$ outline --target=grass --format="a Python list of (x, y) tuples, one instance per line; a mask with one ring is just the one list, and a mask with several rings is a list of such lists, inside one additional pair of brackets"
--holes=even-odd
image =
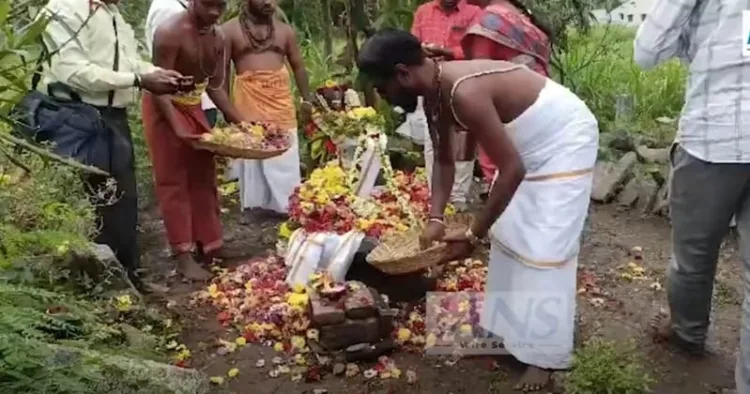
[(590, 340), (581, 348), (576, 351), (571, 371), (567, 376), (565, 382), (565, 393), (570, 394), (639, 394), (649, 392), (649, 386), (653, 383), (653, 379), (645, 370), (644, 361), (632, 343), (620, 344), (599, 340)]
[[(683, 104), (686, 75), (686, 68), (676, 61), (671, 61), (650, 71), (643, 71), (633, 61), (633, 48), (634, 30), (613, 26), (595, 28), (587, 35), (571, 34), (569, 50), (560, 58), (564, 75), (563, 83), (583, 99), (596, 115), (604, 132), (610, 131), (617, 127), (623, 127), (661, 145), (670, 143), (674, 136), (675, 126), (661, 124), (655, 120), (661, 117), (674, 118), (678, 116)], [(624, 125), (615, 125), (615, 104), (618, 95), (632, 95), (635, 100), (632, 123)], [(562, 76), (558, 72), (557, 79)]]

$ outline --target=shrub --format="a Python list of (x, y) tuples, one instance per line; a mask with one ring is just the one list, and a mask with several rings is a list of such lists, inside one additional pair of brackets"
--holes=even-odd
[(643, 370), (644, 361), (631, 342), (626, 346), (618, 347), (615, 343), (598, 340), (591, 340), (576, 352), (571, 371), (568, 375), (565, 382), (565, 393), (570, 394), (639, 394), (648, 392), (649, 386), (654, 380)]

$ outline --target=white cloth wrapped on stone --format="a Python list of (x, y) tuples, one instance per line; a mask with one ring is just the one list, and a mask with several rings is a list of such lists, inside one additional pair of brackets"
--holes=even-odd
[(285, 258), (285, 263), (290, 269), (285, 281), (290, 286), (307, 284), (311, 275), (319, 271), (328, 271), (333, 279), (340, 282), (344, 281), (354, 257), (359, 248), (365, 236), (362, 232), (351, 231), (341, 235), (333, 233), (309, 233), (299, 228), (291, 234)]

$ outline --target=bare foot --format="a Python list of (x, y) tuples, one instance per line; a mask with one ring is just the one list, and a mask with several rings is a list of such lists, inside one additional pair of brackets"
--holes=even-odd
[(246, 257), (248, 255), (244, 251), (238, 250), (229, 249), (226, 247), (222, 247), (218, 249), (207, 253), (202, 255), (201, 261), (205, 264), (212, 264), (218, 260), (222, 262), (229, 260), (234, 260)]
[(202, 268), (193, 258), (192, 253), (184, 253), (177, 256), (177, 271), (185, 278), (192, 281), (205, 281), (211, 278), (213, 276), (209, 272)]
[(701, 356), (708, 355), (708, 352), (704, 344), (690, 342), (682, 338), (673, 331), (671, 327), (671, 319), (669, 314), (664, 311), (660, 311), (649, 320), (648, 327), (653, 339), (654, 343), (668, 343), (694, 356)]
[(664, 342), (668, 340), (670, 336), (671, 332), (671, 322), (669, 314), (663, 311), (660, 311), (651, 318), (648, 323), (648, 327), (655, 342)]
[(526, 392), (533, 392), (542, 390), (549, 384), (552, 371), (529, 365), (527, 369), (522, 376), (514, 388), (516, 390)]

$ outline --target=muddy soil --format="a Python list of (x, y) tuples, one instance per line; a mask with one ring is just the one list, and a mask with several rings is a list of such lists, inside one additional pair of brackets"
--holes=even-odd
[[(658, 380), (652, 391), (661, 394), (689, 394), (722, 393), (723, 389), (732, 388), (735, 357), (738, 345), (740, 305), (742, 299), (741, 264), (734, 239), (730, 234), (722, 250), (715, 289), (710, 344), (718, 353), (708, 359), (696, 360), (653, 343), (645, 328), (650, 315), (667, 305), (665, 290), (658, 288), (665, 283), (664, 273), (670, 253), (670, 231), (668, 223), (663, 218), (644, 218), (606, 206), (593, 207), (579, 265), (579, 288), (587, 284), (588, 291), (580, 293), (578, 301), (580, 340), (598, 337), (619, 341), (633, 340), (648, 360), (647, 370)], [(367, 382), (360, 377), (351, 379), (327, 376), (319, 383), (292, 383), (288, 377), (271, 378), (267, 375), (275, 352), (270, 348), (252, 345), (225, 356), (217, 356), (215, 344), (218, 338), (230, 340), (237, 336), (218, 324), (215, 311), (207, 307), (189, 305), (190, 294), (205, 285), (181, 283), (172, 273), (172, 263), (167, 259), (162, 226), (156, 215), (148, 214), (143, 222), (145, 264), (152, 280), (170, 286), (172, 290), (166, 298), (152, 301), (169, 308), (181, 322), (183, 330), (181, 340), (192, 352), (191, 366), (204, 371), (209, 375), (225, 376), (230, 368), (239, 368), (240, 374), (215, 391), (249, 394), (282, 394), (313, 393), (313, 389), (324, 388), (330, 393), (405, 393), (444, 394), (511, 393), (513, 385), (523, 369), (509, 358), (497, 364), (486, 358), (466, 359), (452, 365), (443, 359), (399, 352), (393, 355), (398, 367), (404, 372), (410, 369), (417, 373), (418, 382), (409, 386), (405, 379)], [(262, 220), (247, 226), (239, 225), (237, 213), (227, 213), (224, 219), (226, 238), (231, 247), (245, 251), (249, 257), (264, 253), (275, 246), (278, 221)], [(631, 280), (622, 277), (631, 261), (645, 268), (644, 279)], [(643, 259), (636, 262), (630, 252), (635, 246), (643, 249)], [(267, 361), (266, 368), (256, 368), (259, 358)]]

